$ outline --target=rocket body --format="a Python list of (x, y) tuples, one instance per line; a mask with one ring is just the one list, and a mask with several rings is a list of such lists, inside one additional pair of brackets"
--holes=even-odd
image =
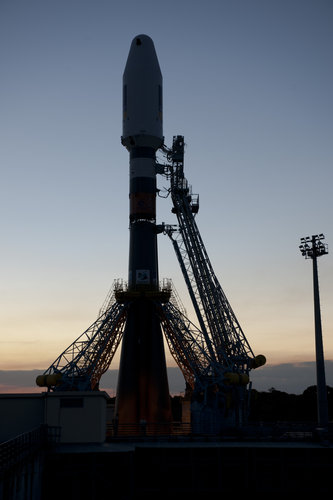
[[(118, 381), (116, 410), (120, 429), (122, 424), (137, 424), (143, 421), (150, 423), (164, 423), (171, 420), (171, 410), (163, 338), (155, 303), (150, 295), (159, 289), (157, 238), (156, 223), (156, 150), (163, 145), (162, 106), (162, 77), (153, 42), (147, 35), (138, 35), (132, 42), (123, 77), (123, 132), (121, 141), (129, 152), (129, 198), (130, 242), (128, 276), (128, 293), (129, 309), (123, 337)], [(133, 301), (133, 291), (137, 294)]]
[(158, 273), (156, 231), (156, 174), (155, 159), (156, 151), (163, 143), (162, 102), (162, 76), (153, 42), (147, 35), (138, 35), (132, 42), (123, 76), (123, 125), (122, 144), (128, 149), (130, 156), (130, 248), (128, 287), (139, 285), (158, 287)]

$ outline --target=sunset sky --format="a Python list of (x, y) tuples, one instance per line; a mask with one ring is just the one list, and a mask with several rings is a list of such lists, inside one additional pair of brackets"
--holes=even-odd
[[(299, 251), (300, 237), (324, 232), (330, 253), (318, 260), (325, 359), (333, 361), (333, 167), (333, 92), (333, 3), (329, 0), (171, 0), (164, 2), (150, 0), (119, 2), (108, 0), (0, 0), (0, 93), (1, 243), (0, 370), (45, 369), (97, 318), (98, 311), (115, 279), (127, 279), (128, 249), (128, 152), (121, 145), (122, 76), (132, 38), (144, 32), (153, 39), (163, 75), (164, 123), (165, 144), (171, 146), (173, 135), (185, 135), (185, 176), (201, 199), (197, 223), (215, 271), (255, 354), (264, 353), (270, 365), (313, 361), (315, 357), (311, 260), (304, 260)], [(159, 278), (171, 278), (192, 320), (190, 301), (172, 246), (166, 236), (159, 235)], [(158, 198), (158, 222), (176, 223), (169, 199)], [(167, 186), (166, 178), (158, 177), (159, 189)], [(119, 354), (111, 366), (118, 367)]]

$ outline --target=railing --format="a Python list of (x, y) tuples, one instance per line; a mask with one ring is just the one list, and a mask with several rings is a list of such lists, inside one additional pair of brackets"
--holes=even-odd
[(260, 422), (250, 422), (242, 428), (240, 430), (240, 434), (244, 439), (248, 439), (278, 441), (307, 441), (318, 442), (326, 440), (333, 442), (333, 423), (330, 423), (327, 429), (318, 428), (318, 424), (314, 421), (278, 421), (274, 422), (266, 421)]
[(60, 428), (56, 427), (50, 427), (44, 425), (25, 433), (21, 434), (14, 438), (0, 444), (0, 473), (3, 473), (7, 471), (18, 464), (23, 462), (36, 453), (45, 448), (48, 444), (60, 441)]
[(233, 441), (246, 442), (258, 441), (271, 442), (307, 442), (320, 443), (333, 442), (333, 425), (332, 423), (326, 431), (317, 428), (315, 422), (253, 422), (240, 427), (226, 427), (218, 433), (207, 430), (197, 431), (190, 422), (153, 423), (125, 424), (119, 424), (112, 422), (107, 425), (106, 441), (113, 441), (129, 440), (140, 441), (200, 441), (229, 442)]
[(114, 422), (107, 424), (107, 438), (116, 438), (114, 439), (131, 437), (144, 438), (167, 438), (171, 439), (178, 436), (186, 436), (190, 435), (192, 431), (191, 427), (191, 423), (176, 422), (156, 423), (148, 423), (143, 421), (139, 423), (118, 424), (115, 420)]

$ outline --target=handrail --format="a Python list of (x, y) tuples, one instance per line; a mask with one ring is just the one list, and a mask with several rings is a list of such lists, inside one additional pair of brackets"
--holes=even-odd
[(46, 425), (42, 425), (38, 427), (15, 437), (0, 444), (0, 473), (3, 473), (12, 467), (26, 460), (36, 453), (45, 448), (50, 443), (60, 442), (60, 427), (51, 427)]
[(114, 420), (113, 422), (107, 424), (107, 437), (115, 438), (130, 437), (136, 436), (137, 437), (159, 437), (157, 438), (166, 437), (171, 438), (175, 436), (181, 436), (190, 435), (192, 431), (191, 424), (190, 422), (178, 422), (152, 423), (143, 421), (139, 423), (126, 423), (120, 424)]

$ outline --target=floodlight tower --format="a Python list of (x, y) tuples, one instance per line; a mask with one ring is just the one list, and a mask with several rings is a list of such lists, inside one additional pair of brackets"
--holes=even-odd
[(317, 400), (318, 424), (320, 428), (327, 428), (328, 424), (328, 408), (324, 358), (320, 307), (319, 290), (318, 273), (317, 258), (328, 253), (327, 244), (323, 243), (324, 235), (322, 234), (301, 238), (301, 244), (299, 247), (302, 254), (306, 259), (311, 258), (313, 263), (313, 282), (314, 304), (315, 334), (316, 363), (317, 383)]

